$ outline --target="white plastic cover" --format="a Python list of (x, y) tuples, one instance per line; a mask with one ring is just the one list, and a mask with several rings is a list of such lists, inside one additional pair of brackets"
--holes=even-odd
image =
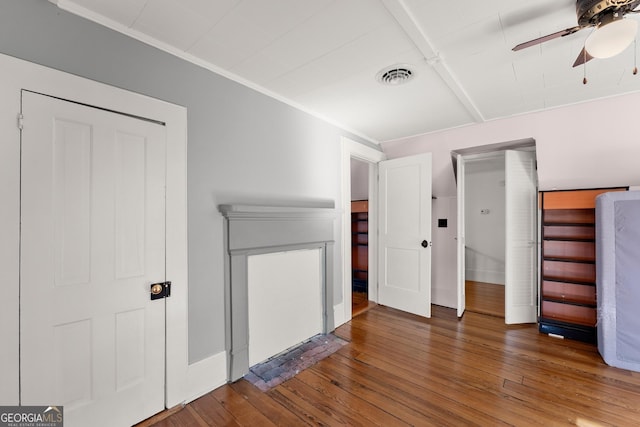
[(606, 363), (612, 366), (640, 372), (640, 317), (637, 312), (640, 305), (640, 191), (603, 193), (596, 198), (596, 252), (598, 321), (597, 328), (599, 351)]

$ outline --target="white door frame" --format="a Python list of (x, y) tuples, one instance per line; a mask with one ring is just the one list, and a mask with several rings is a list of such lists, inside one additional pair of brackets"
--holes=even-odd
[(457, 317), (462, 318), (466, 309), (466, 287), (465, 283), (466, 243), (465, 241), (466, 237), (465, 193), (465, 157), (459, 154), (456, 155), (457, 164), (456, 185), (457, 193), (457, 234), (456, 238), (457, 248)]
[(193, 399), (223, 383), (225, 374), (222, 369), (223, 379), (217, 385), (215, 375), (206, 364), (188, 365), (188, 352), (187, 315), (188, 311), (186, 165), (187, 123), (187, 112), (185, 108), (0, 54), (0, 127), (0, 133), (3, 137), (0, 146), (0, 196), (4, 202), (0, 206), (0, 233), (3, 237), (0, 243), (0, 280), (5, 284), (0, 302), (0, 341), (8, 351), (0, 353), (0, 375), (3, 379), (3, 386), (0, 391), (0, 405), (19, 405), (19, 307), (20, 141), (18, 122), (22, 89), (155, 120), (165, 123), (167, 135), (166, 222), (171, 225), (166, 229), (166, 277), (173, 282), (172, 296), (166, 300), (166, 351), (165, 406), (171, 407)]
[(342, 272), (343, 292), (342, 307), (339, 305), (334, 308), (335, 327), (352, 320), (352, 294), (351, 247), (351, 159), (353, 158), (369, 164), (369, 208), (368, 221), (369, 225), (368, 246), (368, 266), (369, 270), (368, 277), (369, 299), (377, 303), (377, 287), (378, 283), (377, 276), (377, 217), (378, 194), (377, 163), (386, 159), (386, 155), (382, 152), (342, 136), (341, 142), (342, 160), (342, 230), (341, 248), (342, 252)]
[[(464, 185), (464, 176), (460, 176), (457, 166), (457, 160), (459, 155), (465, 160), (470, 160), (488, 158), (495, 156), (499, 152), (511, 149), (535, 149), (535, 141), (532, 137), (526, 139), (467, 148), (451, 151), (452, 160), (454, 160), (454, 169), (457, 179), (456, 186)], [(461, 303), (465, 302), (461, 297), (460, 292), (464, 292), (465, 272), (464, 259), (464, 242), (457, 240), (458, 249), (457, 266), (458, 271), (457, 280), (458, 306), (457, 305), (458, 316), (462, 316), (464, 312), (464, 308)], [(464, 217), (464, 204), (458, 203), (458, 211), (457, 215), (458, 221)], [(459, 258), (462, 250), (462, 260)], [(458, 236), (460, 236), (460, 230), (458, 230)], [(459, 222), (458, 228), (462, 225)]]
[(457, 166), (456, 180), (457, 198), (457, 295), (457, 316), (462, 317), (466, 309), (466, 210), (465, 203), (466, 191), (465, 187), (466, 183), (466, 163), (469, 162), (487, 160), (502, 156), (503, 149), (480, 154), (473, 154), (463, 155), (458, 153), (456, 156)]

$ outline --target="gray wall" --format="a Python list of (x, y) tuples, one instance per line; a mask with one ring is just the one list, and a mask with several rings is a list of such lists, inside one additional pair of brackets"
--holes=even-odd
[[(356, 137), (298, 110), (204, 69), (86, 20), (64, 12), (45, 0), (0, 0), (0, 52), (33, 62), (184, 106), (188, 109), (188, 202), (189, 256), (189, 360), (194, 362), (224, 350), (223, 272), (223, 220), (216, 207), (222, 203), (295, 202), (310, 205), (333, 199), (340, 209), (340, 136)], [(335, 302), (342, 301), (341, 262), (340, 245), (336, 244)]]

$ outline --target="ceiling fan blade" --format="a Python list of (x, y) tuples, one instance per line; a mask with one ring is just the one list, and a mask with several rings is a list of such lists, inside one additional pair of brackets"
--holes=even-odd
[(512, 49), (514, 51), (518, 51), (553, 39), (566, 36), (575, 33), (585, 27), (582, 26), (577, 26), (570, 28), (535, 39), (519, 44)]
[(573, 67), (576, 67), (585, 63), (595, 58), (589, 54), (583, 46), (583, 48), (581, 52), (580, 52), (573, 65)]

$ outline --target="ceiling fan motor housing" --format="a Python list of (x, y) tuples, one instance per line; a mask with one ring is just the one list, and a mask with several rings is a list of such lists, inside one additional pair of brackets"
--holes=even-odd
[(607, 23), (620, 18), (628, 12), (633, 10), (640, 4), (640, 0), (577, 0), (576, 5), (576, 10), (579, 26), (585, 26), (598, 25), (602, 23)]

